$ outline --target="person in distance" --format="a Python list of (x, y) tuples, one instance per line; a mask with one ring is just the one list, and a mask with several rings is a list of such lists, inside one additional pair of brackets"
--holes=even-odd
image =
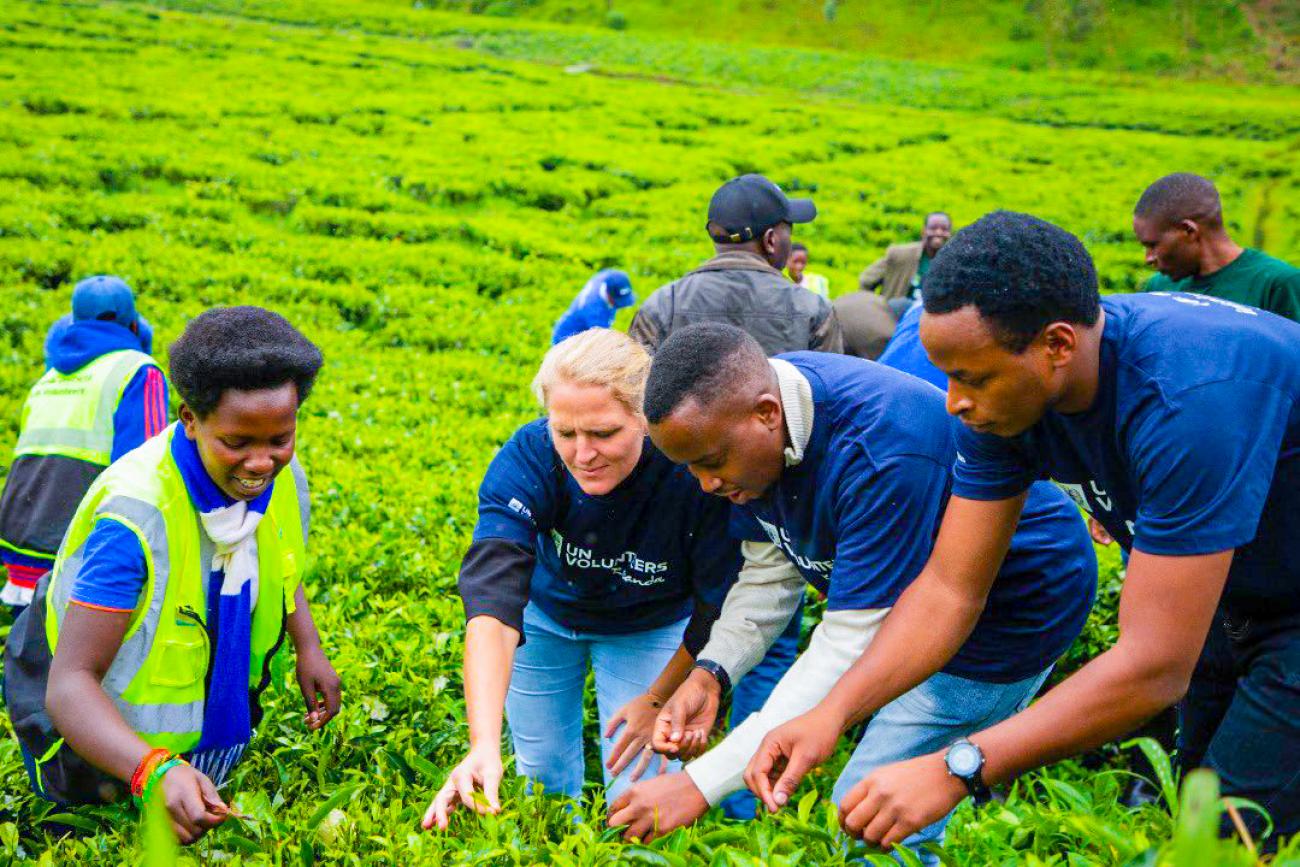
[(714, 245), (715, 256), (678, 279), (654, 291), (636, 313), (627, 333), (652, 352), (678, 329), (696, 322), (725, 322), (741, 328), (753, 336), (770, 355), (799, 349), (841, 353), (843, 346), (839, 325), (829, 300), (796, 287), (782, 272), (791, 254), (793, 225), (814, 221), (817, 211), (810, 199), (790, 199), (779, 186), (760, 174), (747, 174), (729, 180), (714, 192), (708, 207), (705, 229)]
[(298, 682), (307, 705), (306, 726), (318, 730), (339, 712), (340, 681), (324, 653), (300, 582), (306, 563), (310, 508), (306, 476), (295, 457), (298, 410), (309, 394), (322, 361), (320, 351), (279, 315), (253, 306), (211, 309), (192, 320), (170, 350), (170, 372), (182, 400), (179, 422), (117, 460), (96, 479), (77, 508), (51, 572), (39, 580), (32, 604), (16, 622), (5, 648), (5, 698), (34, 792), (62, 804), (101, 804), (132, 796), (138, 804), (162, 798), (179, 840), (190, 844), (230, 815), (217, 790), (247, 750), (261, 715), (259, 697), (271, 680), (270, 661), (287, 632), (295, 648)]
[(637, 300), (629, 277), (625, 272), (614, 269), (604, 269), (593, 275), (554, 326), (551, 344), (556, 344), (569, 337), (591, 328), (610, 328), (613, 324), (617, 310), (630, 306)]
[(1232, 239), (1225, 228), (1219, 192), (1210, 180), (1191, 173), (1175, 173), (1159, 179), (1146, 189), (1134, 208), (1133, 225), (1135, 234), (1145, 249), (1147, 265), (1159, 271), (1146, 282), (1143, 291), (1183, 291), (1206, 295), (1263, 309), (1295, 321), (1300, 318), (1300, 269), (1257, 250), (1239, 247)]
[(444, 830), (458, 805), (480, 813), (500, 810), (502, 710), (510, 727), (518, 773), (552, 793), (579, 798), (584, 783), (583, 690), (589, 665), (594, 671), (606, 787), (610, 801), (639, 776), (661, 770), (666, 761), (651, 750), (652, 727), (663, 702), (686, 676), (739, 566), (739, 546), (728, 535), (726, 504), (702, 494), (689, 474), (664, 457), (648, 440), (641, 406), (650, 356), (626, 334), (591, 328), (550, 348), (532, 384), (547, 416), (520, 427), (491, 462), (479, 491), (479, 518), (458, 579), (467, 619), (464, 674), (470, 747), (467, 756), (452, 769), (424, 816), (423, 827)]
[(164, 429), (168, 421), (167, 379), (144, 345), (153, 332), (136, 310), (133, 291), (122, 279), (99, 274), (80, 281), (72, 292), (72, 311), (51, 327), (45, 349), (47, 371), (31, 389), (24, 405), (19, 436), (0, 500), (0, 559), (8, 575), (0, 600), (13, 608), (15, 616), (30, 603), (37, 580), (53, 566), (58, 547), (76, 509), (91, 483), (109, 464)]
[(950, 239), (953, 229), (952, 220), (946, 212), (936, 211), (925, 215), (921, 240), (889, 246), (884, 257), (869, 265), (860, 276), (859, 289), (865, 292), (877, 292), (890, 303), (896, 319), (901, 318), (911, 304), (920, 299), (922, 282), (937, 253)]

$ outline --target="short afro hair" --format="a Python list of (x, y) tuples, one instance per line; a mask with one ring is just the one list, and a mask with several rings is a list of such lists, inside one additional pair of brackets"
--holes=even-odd
[(1023, 352), (1049, 322), (1062, 321), (1092, 325), (1097, 321), (1100, 309), (1098, 282), (1093, 260), (1078, 238), (1061, 228), (1030, 215), (1007, 211), (994, 211), (958, 232), (935, 256), (921, 287), (925, 312), (932, 314), (951, 313), (970, 305), (990, 324), (1000, 343), (1013, 353)]
[(655, 353), (646, 385), (643, 413), (650, 424), (658, 424), (689, 399), (694, 398), (702, 405), (710, 405), (720, 397), (736, 393), (737, 385), (756, 375), (769, 372), (766, 355), (755, 339), (743, 330), (730, 324), (715, 322), (700, 322), (674, 331)]
[(187, 406), (201, 418), (213, 413), (227, 389), (252, 390), (275, 388), (291, 381), (297, 386), (299, 405), (307, 399), (323, 361), (321, 351), (279, 314), (253, 305), (210, 309), (189, 322), (182, 334), (169, 348), (170, 371), (173, 384)]
[(1135, 206), (1134, 215), (1140, 219), (1153, 221), (1162, 226), (1172, 226), (1186, 219), (1211, 228), (1223, 226), (1221, 200), (1218, 190), (1210, 180), (1192, 173), (1174, 173), (1161, 178), (1150, 185), (1143, 193)]

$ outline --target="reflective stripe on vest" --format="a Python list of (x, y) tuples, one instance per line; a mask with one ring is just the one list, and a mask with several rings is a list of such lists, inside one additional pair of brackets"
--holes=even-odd
[(119, 350), (101, 356), (73, 373), (64, 374), (54, 369), (48, 370), (31, 390), (24, 411), (23, 425), (14, 455), (61, 455), (103, 466), (110, 464), (115, 430), (113, 418), (125, 388), (141, 367), (155, 363), (149, 355), (133, 350)]
[[(148, 570), (140, 606), (132, 613), (123, 642), (101, 684), (129, 726), (149, 744), (182, 753), (195, 747), (202, 729), (211, 644), (204, 622), (207, 610), (206, 585), (213, 547), (201, 529), (199, 518), (171, 454), (171, 438), (180, 434), (176, 424), (115, 463), (92, 485), (64, 539), (46, 597), (45, 628), (53, 652), (77, 576), (84, 562), (85, 543), (96, 521), (111, 518), (131, 530), (140, 541)], [(299, 505), (307, 499), (306, 478), (297, 465), (277, 476), (274, 493), (257, 531), (260, 591), (251, 624), (250, 687), (257, 686), (268, 653), (277, 645), (305, 558), (304, 523), (308, 514)]]

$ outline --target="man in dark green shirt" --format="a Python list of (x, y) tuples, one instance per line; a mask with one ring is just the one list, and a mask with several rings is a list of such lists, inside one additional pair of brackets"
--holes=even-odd
[(1160, 179), (1147, 188), (1135, 207), (1133, 224), (1136, 236), (1146, 249), (1146, 263), (1160, 271), (1145, 284), (1144, 291), (1182, 291), (1202, 294), (1267, 310), (1300, 322), (1300, 269), (1257, 250), (1242, 248), (1231, 239), (1224, 226), (1219, 192), (1208, 179), (1189, 173), (1175, 173)]

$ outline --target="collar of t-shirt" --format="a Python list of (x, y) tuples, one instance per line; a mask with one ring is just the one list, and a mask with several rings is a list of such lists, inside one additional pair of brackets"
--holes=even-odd
[(1196, 289), (1202, 289), (1211, 286), (1225, 278), (1231, 279), (1236, 272), (1252, 260), (1256, 251), (1251, 248), (1244, 248), (1232, 261), (1215, 271), (1207, 275), (1197, 275), (1192, 278), (1190, 285)]
[(785, 421), (791, 444), (784, 449), (784, 460), (787, 467), (796, 466), (801, 462), (812, 433), (814, 418), (814, 405), (811, 385), (805, 376), (791, 363), (781, 359), (773, 358), (768, 360), (777, 377)]

